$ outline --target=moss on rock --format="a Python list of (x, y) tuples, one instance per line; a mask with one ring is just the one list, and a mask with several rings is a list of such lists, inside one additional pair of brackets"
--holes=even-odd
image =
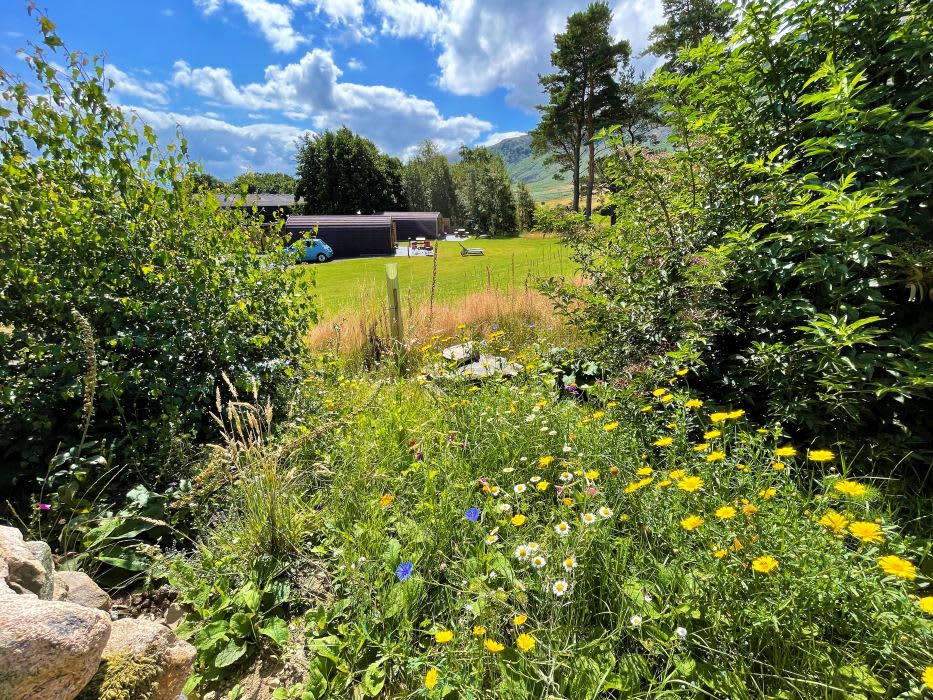
[(103, 657), (101, 664), (94, 676), (75, 700), (150, 700), (154, 695), (158, 685), (155, 679), (159, 673), (159, 665), (153, 657), (135, 654), (116, 654)]

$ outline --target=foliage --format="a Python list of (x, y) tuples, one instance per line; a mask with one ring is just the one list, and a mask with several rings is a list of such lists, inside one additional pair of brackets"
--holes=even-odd
[(254, 173), (250, 172), (239, 175), (232, 181), (231, 186), (235, 191), (244, 191), (248, 193), (294, 194), (297, 186), (296, 178), (285, 173)]
[[(555, 295), (579, 322), (598, 335), (604, 358), (617, 368), (640, 363), (651, 354), (677, 351), (677, 357), (701, 357), (709, 390), (729, 393), (755, 414), (785, 423), (803, 439), (844, 440), (846, 450), (885, 453), (891, 465), (913, 449), (929, 449), (931, 395), (933, 306), (921, 298), (933, 233), (927, 211), (933, 194), (929, 165), (933, 133), (929, 95), (932, 22), (926, 3), (858, 0), (842, 10), (833, 0), (812, 0), (795, 6), (771, 1), (749, 5), (729, 44), (707, 40), (681, 57), (694, 67), (685, 75), (662, 71), (651, 81), (676, 148), (668, 155), (645, 154), (614, 132), (608, 136), (613, 153), (605, 166), (620, 191), (614, 198), (620, 223), (610, 235), (581, 239), (574, 255), (593, 284), (586, 288), (559, 287)], [(586, 302), (579, 314), (573, 300)]]
[(208, 407), (223, 371), (237, 383), (287, 377), (291, 372), (283, 358), (295, 355), (312, 312), (282, 259), (262, 256), (262, 232), (241, 215), (221, 211), (212, 197), (197, 194), (198, 167), (189, 163), (184, 139), (159, 150), (153, 131), (108, 102), (101, 63), (64, 50), (50, 19), (39, 17), (43, 43), (24, 57), (34, 79), (28, 82), (3, 71), (0, 116), (0, 251), (0, 425), (0, 448), (7, 462), (0, 479), (4, 489), (15, 483), (18, 496), (30, 490), (60, 446), (84, 446), (94, 440), (106, 442), (113, 461), (132, 465), (133, 475), (150, 489), (164, 476), (178, 473), (178, 463), (165, 464), (174, 443), (208, 436)]
[(426, 140), (421, 144), (417, 153), (405, 163), (403, 175), (403, 188), (406, 201), (412, 211), (438, 211), (446, 218), (451, 218), (458, 213), (458, 202), (449, 162), (445, 156), (439, 152), (432, 141)]
[(205, 190), (215, 191), (223, 189), (227, 186), (226, 182), (210, 174), (201, 172), (192, 173), (192, 179), (196, 187)]
[(689, 62), (678, 60), (683, 50), (697, 47), (705, 37), (710, 36), (714, 39), (721, 40), (727, 37), (734, 26), (733, 6), (718, 0), (662, 0), (665, 23), (655, 26), (649, 36), (650, 43), (645, 52), (659, 56), (665, 59), (664, 69), (685, 72), (689, 72), (692, 66)]
[(538, 108), (542, 115), (541, 123), (532, 132), (533, 146), (538, 154), (550, 153), (549, 159), (572, 173), (573, 189), (572, 210), (579, 210), (581, 158), (584, 145), (587, 149), (585, 213), (590, 217), (596, 174), (595, 150), (597, 133), (620, 118), (635, 87), (627, 64), (631, 51), (628, 41), (616, 41), (611, 34), (612, 13), (607, 2), (600, 1), (589, 4), (586, 10), (568, 16), (565, 32), (555, 35), (556, 48), (551, 55), (551, 63), (557, 72), (539, 77), (539, 81), (548, 95), (549, 103)]
[(98, 669), (90, 681), (78, 695), (77, 700), (151, 700), (155, 690), (158, 686), (157, 679), (161, 669), (157, 660), (143, 654), (120, 653), (104, 656)]
[(518, 228), (520, 232), (524, 232), (532, 230), (535, 224), (535, 203), (527, 186), (523, 183), (519, 183), (516, 187), (516, 193), (515, 197), (516, 203)]
[(305, 135), (299, 142), (297, 156), (297, 184), (295, 190), (296, 197), (304, 199), (304, 212), (310, 214), (369, 214), (385, 211), (407, 211), (403, 187), (403, 166), (398, 159), (380, 152), (373, 142), (343, 127), (335, 131), (327, 131), (313, 135)]
[[(600, 369), (561, 349), (538, 355), (527, 349), (499, 351), (526, 368), (513, 382), (392, 378), (384, 374), (323, 375), (308, 386), (325, 397), (341, 427), (326, 450), (327, 477), (317, 491), (322, 545), (312, 548), (328, 577), (330, 597), (308, 604), (305, 621), (308, 675), (294, 691), (310, 698), (425, 696), (530, 698), (627, 697), (813, 697), (815, 687), (854, 697), (916, 697), (923, 668), (932, 662), (933, 619), (916, 597), (928, 595), (931, 543), (902, 533), (891, 510), (897, 507), (878, 484), (850, 478), (853, 465), (836, 455), (791, 444), (779, 425), (757, 426), (727, 404), (701, 405), (692, 371), (640, 376), (624, 390), (599, 382)], [(572, 366), (583, 398), (559, 378)], [(916, 532), (929, 533), (927, 508)], [(500, 336), (497, 347), (514, 346), (511, 337)], [(309, 460), (298, 451), (290, 457), (296, 465)], [(538, 551), (532, 556), (520, 550), (532, 542)]]
[(458, 203), (461, 211), (460, 222), (467, 222), (467, 228), (474, 233), (496, 236), (515, 235), (517, 226), (516, 210), (511, 181), (501, 157), (484, 147), (470, 148), (463, 145), (459, 152), (460, 160), (451, 168), (457, 190)]

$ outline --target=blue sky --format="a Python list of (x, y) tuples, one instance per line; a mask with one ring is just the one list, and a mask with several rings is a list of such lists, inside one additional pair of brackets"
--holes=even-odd
[[(136, 113), (166, 140), (180, 127), (189, 141), (191, 153), (210, 172), (226, 179), (247, 171), (293, 171), (294, 141), (302, 134), (346, 125), (394, 155), (404, 158), (426, 137), (450, 153), (461, 144), (487, 144), (532, 128), (537, 121), (534, 105), (541, 101), (536, 74), (548, 71), (554, 33), (562, 30), (567, 14), (587, 6), (586, 0), (207, 0), (44, 0), (39, 6), (47, 12), (70, 49), (105, 55), (108, 76), (115, 82), (112, 98)], [(1, 0), (6, 8), (0, 19), (0, 65), (11, 72), (23, 73), (15, 51), (37, 36), (34, 19), (27, 16), (25, 0)], [(613, 0), (615, 35), (629, 39), (636, 54), (644, 47), (649, 29), (661, 19), (660, 0)], [(652, 59), (640, 59), (636, 65), (645, 70), (652, 68)]]

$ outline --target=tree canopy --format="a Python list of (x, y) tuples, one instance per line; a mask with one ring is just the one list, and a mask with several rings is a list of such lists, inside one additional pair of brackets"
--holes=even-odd
[(458, 204), (457, 195), (448, 159), (438, 151), (432, 140), (425, 140), (420, 146), (418, 152), (404, 165), (403, 182), (403, 191), (409, 207), (414, 211), (438, 211), (445, 217), (451, 218), (456, 216)]
[(705, 37), (710, 36), (714, 39), (723, 39), (729, 34), (735, 23), (731, 13), (731, 6), (718, 0), (662, 0), (665, 22), (654, 27), (649, 37), (651, 41), (645, 52), (666, 58), (665, 69), (689, 72), (692, 68), (689, 62), (675, 60), (682, 50), (696, 47)]
[(475, 233), (502, 236), (516, 234), (516, 206), (512, 191), (512, 184), (503, 159), (485, 147), (470, 148), (462, 145), (459, 153), (460, 161), (452, 167), (453, 176), (457, 189), (462, 220), (468, 222)]
[(296, 178), (285, 173), (278, 173), (248, 172), (237, 176), (231, 184), (236, 191), (241, 191), (244, 186), (247, 193), (288, 194), (294, 194), (297, 183)]
[(296, 197), (305, 199), (304, 212), (312, 214), (371, 214), (376, 212), (407, 209), (402, 180), (403, 167), (400, 160), (380, 152), (373, 142), (343, 127), (335, 131), (328, 131), (315, 135), (305, 135), (300, 141), (296, 159), (298, 164), (297, 173)]

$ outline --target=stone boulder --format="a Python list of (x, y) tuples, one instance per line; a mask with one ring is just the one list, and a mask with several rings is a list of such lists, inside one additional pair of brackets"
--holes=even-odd
[(26, 541), (25, 546), (31, 552), (41, 564), (45, 572), (45, 580), (39, 592), (37, 592), (38, 597), (43, 600), (53, 600), (55, 570), (50, 546), (46, 542), (40, 541)]
[[(41, 560), (30, 549), (24, 541), (23, 536), (18, 529), (12, 527), (0, 526), (0, 559), (5, 561), (7, 569), (5, 580), (8, 587), (18, 593), (31, 593), (37, 596), (47, 599), (51, 598), (52, 590), (52, 577)], [(49, 552), (49, 563), (51, 563), (51, 556)]]
[(111, 621), (106, 613), (67, 602), (43, 601), (26, 595), (0, 595), (0, 700), (21, 700), (27, 698), (40, 698), (44, 700), (72, 700), (94, 675), (100, 665), (101, 655), (110, 637)]
[(450, 346), (442, 350), (442, 355), (445, 359), (458, 365), (468, 362), (478, 360), (480, 356), (479, 348), (472, 341), (467, 343)]
[(105, 611), (110, 611), (112, 604), (110, 596), (97, 585), (87, 574), (77, 571), (62, 571), (55, 574), (55, 580), (56, 586), (65, 586), (64, 600), (80, 605)]
[(119, 692), (140, 700), (176, 700), (192, 672), (196, 655), (196, 649), (186, 642), (178, 640), (174, 633), (162, 623), (129, 618), (113, 621), (110, 639), (103, 652), (103, 664), (81, 697), (90, 699), (102, 696), (104, 691)]

